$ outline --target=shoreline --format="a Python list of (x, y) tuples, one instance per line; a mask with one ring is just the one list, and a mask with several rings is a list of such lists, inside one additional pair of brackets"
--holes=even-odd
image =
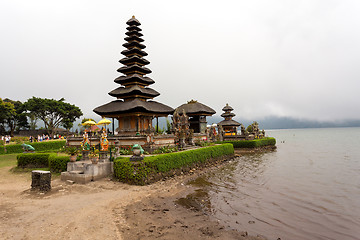
[(175, 176), (170, 179), (160, 182), (161, 185), (166, 185), (168, 181), (174, 181), (178, 184), (177, 191), (172, 191), (164, 192), (160, 194), (152, 195), (147, 198), (135, 203), (127, 205), (123, 212), (127, 225), (125, 226), (118, 226), (118, 230), (122, 233), (125, 239), (168, 239), (181, 240), (190, 238), (197, 239), (223, 239), (264, 240), (268, 239), (264, 236), (249, 236), (246, 231), (238, 231), (224, 226), (204, 209), (205, 200), (200, 198), (193, 198), (192, 196), (197, 195), (196, 188), (188, 184), (202, 175), (215, 169), (225, 165), (232, 160), (245, 154), (274, 151), (276, 147), (271, 148), (247, 149), (235, 150), (235, 156), (224, 161), (218, 162), (210, 167), (206, 167), (201, 169), (194, 169), (187, 175), (179, 176)]
[[(245, 236), (245, 232), (241, 233), (222, 226), (203, 211), (193, 211), (174, 203), (177, 199), (183, 198), (195, 190), (186, 183), (215, 168), (219, 168), (228, 161), (203, 169), (194, 169), (185, 175), (170, 177), (166, 180), (143, 186), (137, 186), (121, 183), (108, 178), (103, 179), (84, 185), (62, 182), (59, 177), (53, 177), (51, 191), (44, 194), (30, 190), (31, 180), (31, 173), (14, 173), (10, 172), (11, 167), (0, 168), (0, 195), (2, 200), (0, 204), (0, 223), (3, 239), (37, 239), (41, 238), (54, 239), (137, 239), (138, 234), (149, 239), (161, 237), (163, 239), (183, 239), (184, 234), (189, 237), (200, 239), (247, 239), (260, 240), (265, 238)], [(152, 225), (147, 225), (150, 218)]]

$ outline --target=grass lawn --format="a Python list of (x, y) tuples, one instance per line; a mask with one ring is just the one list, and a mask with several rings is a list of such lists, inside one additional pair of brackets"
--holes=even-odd
[(0, 155), (0, 168), (7, 167), (11, 166), (14, 167), (17, 165), (17, 161), (16, 156), (19, 154), (7, 154), (3, 155)]

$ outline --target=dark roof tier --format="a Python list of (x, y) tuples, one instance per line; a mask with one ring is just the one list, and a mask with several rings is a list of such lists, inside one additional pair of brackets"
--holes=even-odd
[(111, 115), (116, 115), (139, 112), (143, 113), (147, 113), (157, 115), (166, 115), (174, 113), (174, 109), (168, 106), (158, 102), (154, 101), (142, 101), (138, 99), (133, 100), (129, 101), (116, 100), (98, 107), (93, 110), (96, 113), (102, 116)]
[(130, 32), (131, 31), (142, 31), (142, 29), (136, 26), (130, 26), (128, 27), (125, 28)]
[(144, 40), (140, 37), (135, 34), (128, 37), (126, 37), (123, 39), (129, 42), (132, 41), (143, 42)]
[(127, 49), (122, 51), (121, 54), (125, 55), (127, 57), (134, 55), (142, 56), (143, 57), (149, 55), (144, 51), (140, 50), (142, 49), (135, 48), (131, 48), (133, 49)]
[(236, 127), (242, 125), (236, 121), (232, 120), (224, 120), (218, 123), (219, 127), (220, 125), (223, 126), (232, 126)]
[(142, 24), (134, 17), (136, 16), (132, 16), (132, 18), (127, 21), (126, 24), (130, 26), (139, 26)]
[(137, 48), (142, 49), (146, 48), (146, 46), (136, 41), (133, 41), (125, 43), (121, 46), (123, 46), (128, 49)]
[(222, 110), (225, 111), (233, 111), (234, 109), (230, 106), (227, 104), (226, 105)]
[(138, 74), (143, 75), (151, 73), (152, 71), (149, 69), (136, 64), (132, 64), (134, 65), (126, 66), (122, 67), (117, 70), (117, 71), (122, 73), (126, 75), (134, 74)]
[(197, 102), (192, 102), (184, 104), (176, 108), (179, 114), (183, 114), (182, 113), (184, 109), (186, 113), (188, 116), (200, 115), (203, 115), (210, 116), (216, 113), (216, 111), (209, 107), (203, 104), (196, 101)]
[(143, 34), (135, 30), (131, 31), (127, 31), (125, 34), (128, 36), (135, 36), (142, 37), (143, 35)]
[(153, 89), (149, 88), (145, 88), (135, 85), (127, 88), (123, 87), (120, 87), (109, 92), (109, 96), (110, 95), (114, 97), (122, 98), (139, 97), (149, 99), (149, 98), (153, 98), (160, 95), (160, 93)]
[(119, 84), (126, 85), (134, 84), (147, 85), (145, 86), (155, 83), (155, 81), (148, 77), (146, 77), (136, 74), (132, 74), (134, 75), (126, 76), (121, 76), (115, 79), (114, 81)]
[(131, 65), (135, 64), (142, 65), (148, 65), (150, 62), (147, 60), (141, 57), (134, 55), (133, 56), (124, 58), (118, 61), (121, 63), (128, 66)]
[(228, 113), (224, 112), (226, 113), (221, 114), (221, 117), (225, 117), (223, 118), (228, 117), (232, 117), (237, 116), (233, 113)]

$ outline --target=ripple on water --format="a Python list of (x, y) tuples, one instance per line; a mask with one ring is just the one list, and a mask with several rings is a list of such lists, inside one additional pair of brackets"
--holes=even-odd
[(360, 239), (360, 150), (358, 152), (360, 128), (331, 130), (333, 129), (291, 130), (271, 131), (272, 136), (286, 141), (282, 144), (278, 144), (277, 152), (248, 155), (238, 158), (233, 162), (225, 166), (197, 179), (189, 183), (207, 193), (205, 206), (213, 216), (232, 228), (255, 234), (260, 234), (275, 239), (279, 237), (283, 239), (338, 239), (347, 240)]

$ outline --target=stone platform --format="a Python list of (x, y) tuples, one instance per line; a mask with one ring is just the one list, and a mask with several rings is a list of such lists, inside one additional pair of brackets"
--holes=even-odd
[(68, 180), (74, 181), (76, 183), (85, 184), (91, 181), (94, 181), (108, 176), (112, 174), (113, 170), (113, 163), (107, 160), (106, 160), (102, 162), (98, 162), (97, 164), (92, 164), (91, 161), (86, 161), (68, 162), (67, 167), (67, 171), (61, 173), (61, 180), (65, 181)]

